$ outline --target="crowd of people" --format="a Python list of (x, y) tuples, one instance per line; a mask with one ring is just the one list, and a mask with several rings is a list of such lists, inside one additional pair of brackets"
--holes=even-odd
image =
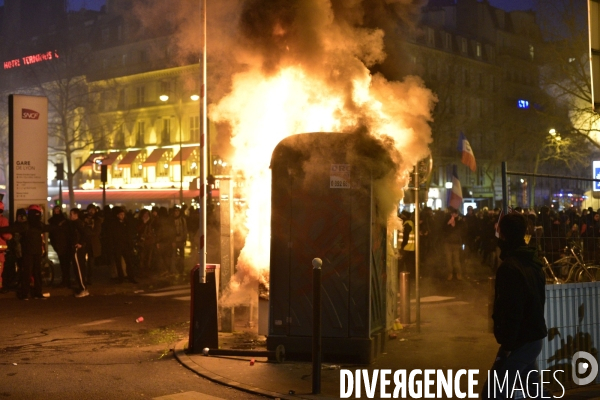
[[(421, 271), (425, 274), (436, 274), (440, 279), (454, 280), (462, 280), (465, 274), (464, 268), (466, 259), (471, 263), (490, 269), (493, 273), (499, 264), (498, 249), (497, 225), (500, 215), (500, 208), (490, 209), (484, 207), (478, 210), (468, 207), (465, 215), (460, 214), (455, 208), (449, 207), (445, 210), (436, 210), (426, 207), (420, 213), (419, 231)], [(537, 249), (540, 256), (544, 256), (551, 262), (564, 256), (568, 248), (573, 247), (581, 250), (584, 260), (600, 263), (600, 210), (569, 208), (558, 211), (548, 206), (543, 206), (538, 209), (515, 208), (514, 211), (521, 213), (526, 217), (528, 224), (526, 239), (528, 245)], [(400, 269), (414, 274), (414, 214), (404, 210), (399, 215), (403, 222), (403, 231), (399, 245), (401, 256)]]
[(109, 268), (111, 279), (115, 284), (126, 282), (136, 283), (139, 276), (183, 277), (185, 266), (185, 249), (188, 238), (193, 245), (199, 228), (199, 213), (181, 208), (154, 207), (150, 210), (144, 209), (134, 212), (123, 207), (106, 207), (102, 209), (91, 203), (86, 209), (72, 208), (66, 215), (61, 206), (55, 206), (50, 217), (44, 223), (42, 208), (37, 205), (17, 210), (15, 222), (9, 225), (6, 217), (2, 216), (4, 206), (0, 201), (0, 258), (1, 292), (16, 289), (18, 299), (42, 298), (41, 267), (43, 258), (48, 256), (44, 237), (47, 232), (50, 244), (57, 255), (60, 266), (61, 278), (60, 286), (74, 289), (76, 298), (89, 295), (89, 286), (93, 284), (94, 274), (101, 268)]

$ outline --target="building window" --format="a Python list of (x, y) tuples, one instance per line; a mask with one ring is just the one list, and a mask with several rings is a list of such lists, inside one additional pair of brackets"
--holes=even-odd
[(163, 120), (163, 126), (161, 134), (161, 142), (164, 144), (170, 143), (171, 137), (171, 123), (170, 119), (166, 118), (164, 119)]
[(533, 45), (529, 45), (529, 55), (531, 60), (534, 60), (535, 52), (535, 50)]
[(146, 134), (145, 125), (145, 121), (138, 121), (138, 125), (136, 142), (136, 146), (139, 147), (143, 146), (145, 143), (145, 132)]
[(442, 38), (443, 36), (443, 43), (444, 49), (451, 51), (452, 49), (452, 39), (451, 34), (444, 32)]
[(108, 28), (103, 28), (101, 34), (103, 43), (107, 43), (109, 41), (110, 37), (110, 29)]
[(435, 32), (433, 28), (428, 27), (426, 28), (427, 40), (427, 44), (430, 46), (435, 47)]
[(144, 86), (140, 86), (136, 88), (136, 99), (137, 105), (143, 105), (145, 102), (145, 88)]
[(121, 58), (121, 63), (124, 67), (127, 63), (127, 54), (123, 54)]
[(466, 87), (470, 87), (470, 73), (468, 69), (464, 69), (463, 72), (463, 76), (464, 86)]
[(156, 168), (157, 176), (164, 177), (168, 176), (169, 174), (169, 164), (167, 160), (161, 160), (158, 164), (157, 162)]
[(126, 97), (125, 93), (125, 89), (120, 89), (118, 93), (118, 107), (120, 108), (124, 108), (126, 103), (125, 101)]
[(137, 178), (139, 178), (143, 176), (143, 166), (141, 162), (133, 162), (131, 166), (131, 176)]
[(121, 41), (123, 37), (122, 32), (123, 34), (122, 29), (122, 25), (118, 25), (117, 30), (117, 38), (120, 42)]
[(461, 47), (461, 51), (463, 54), (467, 54), (468, 52), (467, 39), (463, 38), (460, 39)]
[(475, 47), (476, 49), (476, 56), (477, 58), (481, 58), (482, 56), (482, 52), (481, 45), (480, 43), (476, 43)]
[(200, 117), (198, 116), (191, 116), (190, 119), (190, 137), (191, 141), (198, 142), (200, 141)]
[(171, 82), (165, 81), (161, 81), (160, 84), (160, 95), (166, 95), (171, 96)]

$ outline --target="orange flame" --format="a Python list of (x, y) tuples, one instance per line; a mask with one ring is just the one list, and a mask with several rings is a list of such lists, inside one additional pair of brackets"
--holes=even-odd
[(380, 75), (371, 76), (366, 66), (350, 84), (352, 105), (348, 104), (344, 94), (317, 76), (311, 75), (297, 67), (288, 67), (269, 77), (257, 70), (248, 71), (234, 76), (232, 92), (211, 109), (211, 118), (216, 122), (228, 122), (232, 128), (232, 144), (235, 149), (232, 165), (243, 171), (246, 179), (245, 192), (248, 208), (245, 223), (247, 233), (245, 246), (240, 255), (238, 267), (257, 278), (268, 271), (270, 250), (270, 207), (271, 185), (269, 165), (274, 148), (284, 137), (305, 132), (345, 132), (355, 130), (358, 125), (366, 125), (371, 134), (379, 138), (390, 137), (403, 158), (395, 160), (403, 173), (399, 178), (398, 187), (404, 187), (406, 174), (417, 161), (428, 154), (427, 145), (430, 141), (428, 122), (430, 115), (432, 95), (422, 85), (418, 78), (411, 77), (402, 82), (388, 82)]

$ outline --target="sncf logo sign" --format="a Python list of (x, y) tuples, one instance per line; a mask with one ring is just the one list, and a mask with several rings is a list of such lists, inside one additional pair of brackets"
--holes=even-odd
[(37, 120), (39, 117), (39, 112), (29, 109), (22, 109), (22, 119), (30, 119)]

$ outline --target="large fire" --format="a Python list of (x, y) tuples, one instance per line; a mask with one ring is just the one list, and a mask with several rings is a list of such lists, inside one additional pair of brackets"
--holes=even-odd
[[(366, 129), (373, 137), (392, 144), (391, 155), (398, 167), (394, 183), (388, 188), (397, 203), (401, 195), (400, 188), (405, 186), (408, 173), (417, 162), (429, 153), (430, 131), (428, 124), (434, 98), (417, 77), (408, 77), (401, 81), (389, 81), (380, 74), (371, 74), (368, 67), (383, 60), (383, 31), (343, 25), (335, 18), (329, 1), (297, 2), (322, 11), (311, 33), (311, 39), (320, 42), (316, 47), (308, 46), (288, 19), (286, 29), (278, 19), (272, 19), (271, 39), (276, 43), (277, 63), (273, 62), (261, 46), (247, 48), (240, 53), (240, 58), (247, 66), (246, 70), (233, 75), (231, 91), (209, 109), (209, 118), (218, 123), (228, 123), (232, 131), (231, 143), (235, 150), (231, 163), (237, 169), (242, 170), (246, 179), (244, 196), (248, 204), (247, 214), (237, 227), (246, 234), (245, 245), (238, 260), (237, 271), (231, 282), (232, 292), (267, 275), (269, 267), (270, 243), (270, 209), (271, 185), (269, 165), (274, 148), (284, 137), (305, 132), (352, 132), (359, 128)], [(229, 303), (247, 303), (247, 299), (234, 294), (228, 298)], [(300, 53), (301, 46), (308, 54)]]

